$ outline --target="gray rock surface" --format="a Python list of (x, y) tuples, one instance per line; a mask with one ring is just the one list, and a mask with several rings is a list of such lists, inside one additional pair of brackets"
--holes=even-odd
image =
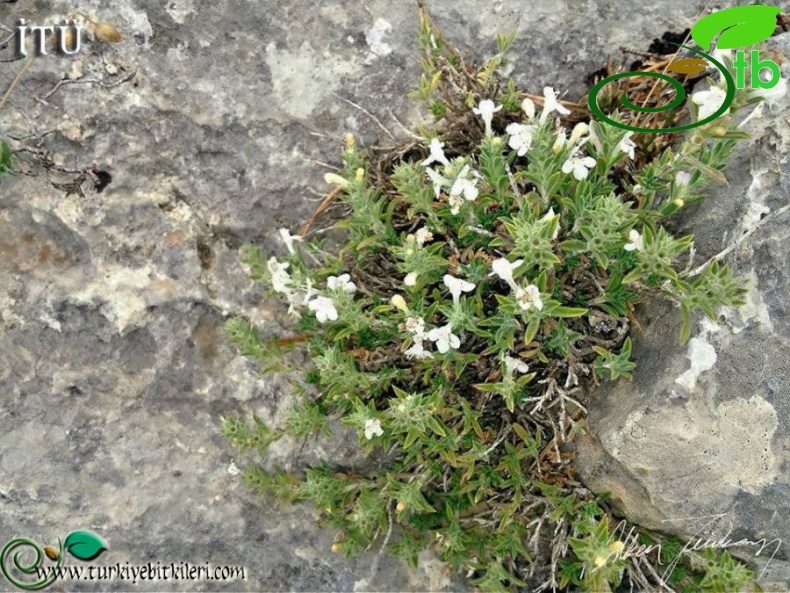
[[(190, 562), (245, 566), (246, 581), (134, 584), (135, 590), (414, 590), (459, 588), (437, 563), (428, 561), (416, 572), (384, 557), (370, 578), (376, 550), (349, 561), (330, 553), (332, 531), (318, 529), (310, 507), (280, 508), (249, 493), (234, 471), (235, 453), (218, 433), (221, 415), (254, 412), (276, 425), (289, 407), (285, 380), (260, 376), (225, 343), (221, 328), (228, 314), (246, 314), (270, 335), (281, 331), (279, 313), (265, 304), (238, 264), (237, 248), (248, 241), (276, 251), (276, 228), (300, 226), (324, 191), (324, 163), (337, 163), (343, 134), (351, 130), (367, 145), (389, 140), (372, 118), (343, 99), (362, 105), (396, 135), (401, 133), (394, 116), (409, 127), (421, 120), (419, 107), (404, 97), (420, 76), (413, 34), (419, 23), (412, 2), (288, 2), (231, 0), (87, 0), (78, 7), (118, 26), (125, 38), (119, 46), (87, 45), (78, 58), (38, 58), (0, 114), (0, 133), (22, 139), (14, 147), (41, 145), (62, 167), (76, 169), (92, 164), (113, 176), (101, 193), (85, 187), (85, 197), (52, 186), (73, 181), (72, 175), (35, 169), (0, 184), (0, 532), (4, 541), (20, 535), (48, 544), (76, 529), (90, 529), (104, 536), (111, 548), (98, 563)], [(494, 53), (496, 31), (519, 30), (512, 56), (514, 77), (534, 91), (550, 84), (576, 97), (586, 89), (585, 78), (622, 44), (643, 50), (651, 38), (692, 25), (704, 2), (672, 0), (641, 6), (621, 0), (597, 3), (436, 0), (427, 4), (450, 40), (474, 60)], [(783, 272), (755, 266), (765, 300), (755, 303), (755, 316), (741, 336), (756, 348), (760, 316), (768, 315), (778, 340), (787, 323), (780, 314)], [(38, 25), (63, 16), (75, 6), (64, 0), (0, 2), (0, 23), (10, 26), (21, 16)], [(310, 443), (308, 455), (350, 460), (354, 448), (341, 442)], [(129, 590), (128, 582), (58, 583), (52, 590)], [(774, 374), (760, 391), (751, 384), (746, 396), (783, 393), (781, 376)], [(0, 90), (4, 90), (21, 63), (0, 62)], [(764, 262), (780, 245), (780, 225), (774, 239), (754, 248)], [(720, 234), (720, 217), (706, 219), (711, 253)], [(778, 473), (779, 444), (775, 443), (770, 466)], [(281, 461), (294, 462), (292, 451), (278, 450)], [(30, 159), (22, 156), (18, 168), (30, 170)], [(778, 423), (786, 417), (774, 402)], [(764, 198), (772, 209), (779, 197)], [(753, 489), (777, 487), (752, 482)], [(718, 369), (741, 370), (720, 362)], [(777, 256), (772, 266), (788, 265)]]
[[(756, 559), (767, 592), (790, 588), (790, 463), (790, 349), (790, 318), (788, 314), (790, 282), (790, 100), (787, 94), (770, 105), (762, 104), (742, 126), (753, 138), (740, 144), (726, 171), (729, 184), (711, 187), (710, 198), (678, 216), (677, 232), (694, 233), (698, 264), (736, 244), (723, 260), (750, 282), (750, 291), (744, 308), (725, 310), (716, 322), (700, 318), (688, 344), (679, 344), (680, 312), (665, 303), (649, 303), (638, 315), (645, 330), (636, 337), (633, 357), (638, 366), (633, 383), (610, 384), (596, 391), (589, 421), (591, 434), (579, 449), (581, 478), (595, 491), (609, 491), (628, 517), (647, 526), (693, 537), (693, 542), (712, 540), (720, 547), (743, 539), (767, 544), (747, 544), (729, 550)], [(770, 47), (790, 56), (790, 38), (786, 34), (771, 41)]]

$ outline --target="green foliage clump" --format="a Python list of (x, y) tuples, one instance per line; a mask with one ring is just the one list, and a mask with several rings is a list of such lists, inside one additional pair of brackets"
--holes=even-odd
[(11, 172), (12, 158), (12, 154), (10, 148), (6, 142), (0, 137), (0, 179), (6, 174)]
[[(246, 471), (249, 486), (288, 501), (311, 500), (337, 533), (333, 550), (349, 554), (370, 548), (376, 542), (413, 565), (428, 547), (456, 571), (464, 570), (482, 591), (505, 591), (521, 587), (607, 591), (624, 581), (647, 588), (657, 582), (613, 534), (611, 515), (574, 478), (570, 441), (583, 427), (586, 392), (601, 380), (632, 377), (631, 342), (628, 336), (637, 302), (645, 295), (662, 295), (681, 306), (686, 339), (694, 310), (714, 317), (720, 307), (740, 304), (744, 289), (727, 268), (714, 263), (689, 273), (692, 236), (676, 237), (663, 225), (672, 212), (701, 199), (704, 183), (718, 175), (739, 134), (734, 128), (698, 128), (676, 148), (668, 147), (654, 158), (644, 159), (634, 134), (607, 124), (579, 121), (568, 131), (574, 116), (549, 87), (540, 99), (494, 81), (510, 37), (499, 37), (500, 54), (480, 69), (470, 69), (424, 18), (421, 33), (425, 72), (416, 96), (443, 124), (424, 133), (424, 142), (376, 159), (348, 136), (340, 172), (326, 175), (344, 212), (335, 226), (346, 230), (347, 244), (331, 253), (321, 241), (280, 231), (288, 253), (283, 259), (248, 247), (243, 259), (252, 277), (273, 289), (293, 319), (294, 336), (263, 340), (247, 320), (231, 319), (226, 328), (230, 340), (268, 372), (291, 372), (299, 399), (281, 430), (269, 429), (259, 420), (226, 419), (222, 430), (239, 448), (263, 453), (276, 438), (327, 434), (334, 425), (355, 429), (362, 449), (385, 460), (379, 469), (365, 473), (335, 470), (325, 461), (300, 474), (254, 466)], [(708, 563), (698, 586), (715, 591), (723, 579), (745, 579), (746, 574), (719, 557), (721, 570)], [(297, 347), (306, 353), (311, 363), (295, 365), (290, 354)], [(660, 563), (659, 551), (649, 561)]]

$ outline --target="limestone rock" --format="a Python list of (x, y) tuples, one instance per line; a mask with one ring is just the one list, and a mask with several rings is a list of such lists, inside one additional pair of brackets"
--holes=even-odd
[[(729, 184), (712, 186), (709, 198), (677, 217), (677, 233), (694, 233), (698, 265), (736, 243), (723, 261), (751, 282), (746, 307), (727, 310), (714, 322), (700, 318), (688, 344), (679, 344), (680, 311), (665, 303), (649, 303), (638, 315), (645, 332), (637, 334), (632, 358), (638, 364), (633, 383), (610, 384), (595, 392), (589, 419), (590, 436), (583, 440), (578, 452), (581, 476), (587, 486), (598, 492), (609, 491), (626, 516), (653, 528), (690, 536), (694, 542), (713, 540), (719, 546), (742, 540), (766, 543), (730, 548), (731, 553), (756, 556), (766, 591), (786, 590), (790, 583), (787, 542), (790, 538), (790, 402), (786, 396), (790, 391), (790, 318), (787, 313), (790, 276), (790, 97), (786, 95), (756, 108), (742, 128), (754, 137), (740, 145), (725, 172)], [(773, 40), (771, 46), (790, 56), (790, 42), (786, 35)]]

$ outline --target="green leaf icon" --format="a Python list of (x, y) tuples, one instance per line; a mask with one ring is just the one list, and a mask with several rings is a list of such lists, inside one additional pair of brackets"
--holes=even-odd
[(102, 550), (109, 549), (106, 543), (101, 537), (94, 533), (89, 531), (76, 531), (69, 534), (64, 543), (64, 549), (73, 556), (81, 560), (91, 560), (100, 554)]
[(769, 38), (776, 27), (776, 16), (781, 12), (781, 8), (763, 5), (751, 5), (731, 8), (715, 12), (703, 18), (695, 24), (691, 31), (692, 38), (698, 45), (707, 50), (716, 36), (720, 32), (716, 45), (719, 50), (726, 49), (732, 49), (757, 44)]

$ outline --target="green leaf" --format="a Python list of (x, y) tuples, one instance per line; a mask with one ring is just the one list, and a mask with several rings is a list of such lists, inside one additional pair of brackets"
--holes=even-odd
[(106, 543), (101, 537), (94, 533), (89, 531), (76, 531), (69, 534), (64, 543), (64, 549), (78, 559), (87, 561), (95, 558), (104, 550), (109, 549)]
[(681, 305), (681, 312), (682, 322), (681, 333), (680, 337), (681, 343), (687, 342), (690, 336), (691, 332), (691, 321), (689, 308), (687, 306)]
[(582, 308), (559, 306), (551, 313), (555, 316), (561, 318), (572, 318), (579, 317), (583, 316), (588, 313), (588, 308)]
[(528, 345), (535, 337), (538, 331), (540, 324), (539, 320), (533, 319), (529, 324), (525, 332), (524, 342)]
[(691, 31), (691, 35), (694, 41), (704, 49), (709, 49), (714, 38), (720, 32), (716, 45), (718, 50), (738, 48), (759, 43), (769, 38), (772, 34), (776, 26), (776, 17), (782, 9), (772, 6), (763, 6), (751, 5), (731, 8), (715, 12), (703, 18), (695, 24)]
[(585, 252), (587, 249), (587, 243), (583, 241), (574, 239), (570, 239), (560, 243), (559, 246), (562, 251), (569, 252)]
[(11, 151), (8, 145), (4, 140), (0, 139), (0, 175), (11, 171), (11, 164), (12, 156)]

